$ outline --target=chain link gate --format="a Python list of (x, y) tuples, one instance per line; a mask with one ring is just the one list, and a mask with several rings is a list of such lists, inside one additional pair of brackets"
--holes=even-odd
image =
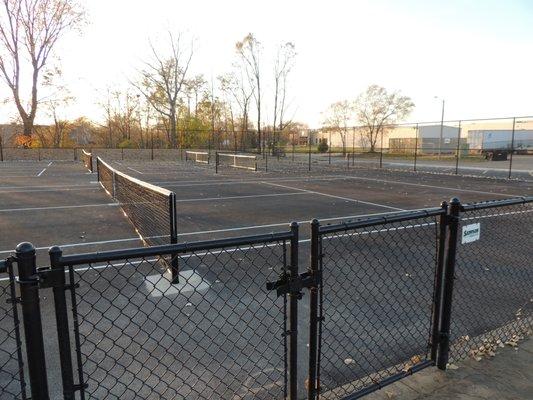
[(317, 220), (312, 221), (311, 256), (311, 273), (318, 276), (320, 284), (312, 290), (310, 302), (310, 362), (308, 382), (308, 399), (353, 399), (361, 397), (415, 372), (435, 364), (438, 343), (440, 339), (439, 318), (447, 221), (447, 203), (439, 208), (393, 214), (333, 225), (320, 226)]

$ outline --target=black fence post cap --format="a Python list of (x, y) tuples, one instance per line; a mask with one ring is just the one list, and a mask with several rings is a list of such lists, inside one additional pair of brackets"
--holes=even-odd
[(450, 202), (451, 205), (458, 205), (460, 204), (460, 200), (456, 197), (455, 197), (451, 199)]
[(33, 244), (29, 242), (22, 242), (17, 245), (15, 250), (17, 254), (34, 254), (35, 252), (35, 248)]
[(49, 255), (50, 254), (62, 253), (62, 251), (59, 246), (55, 245), (51, 247), (50, 247), (48, 251)]

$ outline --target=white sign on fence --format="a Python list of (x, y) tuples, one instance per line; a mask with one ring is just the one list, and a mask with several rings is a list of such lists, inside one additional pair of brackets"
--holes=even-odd
[(470, 243), (476, 241), (480, 239), (480, 223), (476, 223), (474, 224), (466, 225), (462, 227), (462, 239), (461, 244)]

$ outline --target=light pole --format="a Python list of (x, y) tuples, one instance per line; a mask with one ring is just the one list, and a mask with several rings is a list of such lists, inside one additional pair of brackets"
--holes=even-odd
[[(439, 161), (441, 157), (442, 148), (443, 132), (444, 113), (445, 107), (445, 102), (444, 98), (441, 98), (442, 102), (441, 120), (440, 129), (439, 141), (438, 156)], [(440, 97), (436, 96), (434, 97), (437, 99)]]

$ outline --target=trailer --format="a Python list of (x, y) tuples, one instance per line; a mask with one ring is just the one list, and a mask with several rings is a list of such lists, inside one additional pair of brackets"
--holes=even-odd
[(526, 154), (533, 151), (533, 130), (502, 130), (468, 130), (467, 141), (470, 151), (476, 153), (485, 155), (485, 158), (496, 161), (501, 160), (507, 160), (507, 156), (512, 152), (516, 154)]

